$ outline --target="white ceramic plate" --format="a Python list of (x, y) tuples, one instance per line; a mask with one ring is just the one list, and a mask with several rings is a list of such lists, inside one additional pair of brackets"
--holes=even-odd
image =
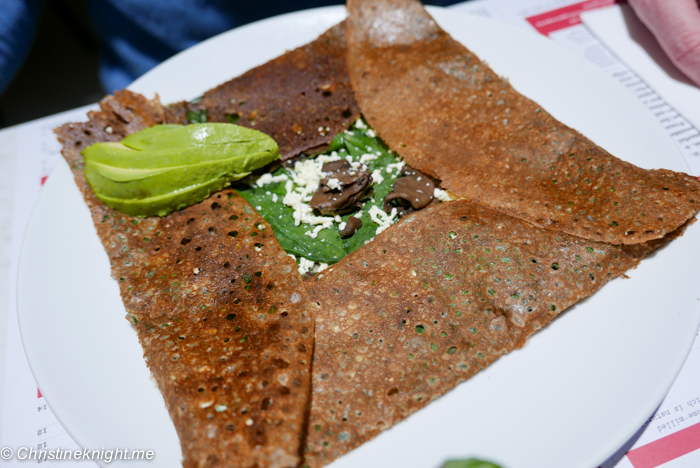
[[(436, 468), (450, 457), (479, 456), (497, 461), (508, 468), (595, 467), (626, 442), (660, 403), (683, 363), (699, 325), (700, 303), (695, 290), (700, 283), (700, 225), (692, 226), (685, 236), (645, 259), (629, 280), (617, 279), (537, 333), (525, 347), (509, 355), (397, 426), (334, 463), (333, 467), (371, 467)], [(44, 395), (62, 424), (79, 443), (87, 448), (116, 447), (154, 449), (157, 458), (147, 466), (177, 467), (181, 456), (178, 439), (159, 392), (150, 378), (135, 334), (125, 318), (116, 283), (110, 276), (109, 264), (69, 170), (63, 163), (49, 179), (29, 225), (20, 262), (18, 297), (21, 330), (29, 362)], [(663, 167), (684, 171), (688, 169), (672, 142), (646, 109), (630, 93), (592, 65), (542, 37), (487, 20), (440, 9), (431, 9), (439, 24), (488, 62), (497, 72), (509, 78), (516, 88), (618, 156), (646, 168)], [(291, 48), (307, 43), (344, 16), (343, 8), (331, 7), (281, 16), (236, 29), (183, 52), (135, 82), (131, 88), (150, 96), (158, 92), (163, 102), (189, 99)]]

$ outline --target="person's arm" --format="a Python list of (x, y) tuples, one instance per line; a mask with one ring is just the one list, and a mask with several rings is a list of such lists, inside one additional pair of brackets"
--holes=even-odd
[(29, 51), (39, 17), (43, 0), (0, 0), (0, 95), (3, 93), (21, 67)]
[(628, 0), (640, 20), (649, 28), (673, 63), (692, 81), (700, 87), (700, 8), (697, 0)]

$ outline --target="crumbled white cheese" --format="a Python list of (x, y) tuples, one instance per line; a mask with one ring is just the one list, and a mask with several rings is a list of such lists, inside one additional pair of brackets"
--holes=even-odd
[(449, 194), (445, 191), (438, 188), (435, 188), (433, 196), (442, 202), (452, 201), (451, 200), (451, 198)]
[(306, 235), (314, 239), (317, 238), (319, 232), (324, 229), (331, 227), (332, 223), (327, 223), (329, 224), (324, 224), (316, 226), (312, 231), (306, 231), (305, 234)]
[(305, 191), (313, 193), (318, 188), (322, 175), (322, 167), (324, 163), (341, 159), (338, 157), (320, 155), (318, 158), (295, 162), (294, 169), (290, 174), (293, 181), (297, 186), (297, 190), (301, 192)]
[(331, 178), (327, 180), (327, 185), (330, 189), (341, 190), (342, 190), (342, 186), (340, 185), (339, 180), (338, 178)]
[(405, 164), (405, 162), (401, 161), (400, 162), (389, 164), (387, 164), (386, 168), (386, 172), (388, 173), (392, 173), (395, 168), (399, 174)]
[(272, 183), (277, 183), (289, 180), (288, 179), (288, 176), (284, 174), (279, 175), (274, 177), (271, 173), (266, 173), (261, 176), (256, 180), (255, 184), (260, 187)]
[(378, 156), (382, 154), (377, 155), (366, 153), (368, 154), (363, 154), (360, 159), (361, 164), (365, 164), (369, 162), (370, 161), (378, 159)]
[(379, 226), (377, 229), (376, 234), (379, 234), (393, 224), (393, 221), (397, 214), (397, 210), (394, 206), (389, 214), (385, 213), (382, 209), (375, 205), (370, 208), (369, 212), (371, 220)]
[(298, 270), (300, 275), (305, 275), (308, 271), (312, 270), (314, 266), (314, 262), (303, 257), (300, 257)]
[[(339, 216), (317, 216), (309, 204), (322, 179), (328, 178), (327, 186), (334, 190), (343, 190), (338, 178), (322, 171), (323, 164), (343, 159), (334, 151), (327, 155), (320, 155), (315, 158), (297, 161), (292, 168), (287, 168), (286, 173), (278, 176), (265, 174), (253, 180), (252, 184), (262, 187), (268, 184), (285, 182), (285, 196), (266, 191), (273, 203), (281, 202), (292, 209), (292, 215), (295, 225), (308, 224), (310, 228), (304, 233), (315, 240), (321, 231), (332, 227), (335, 222), (341, 231), (348, 224)], [(393, 208), (390, 214), (385, 213), (379, 206), (371, 206), (369, 213), (372, 221), (378, 225), (377, 233), (381, 233), (397, 220), (397, 209)], [(368, 170), (367, 163), (378, 159), (383, 153), (375, 148), (367, 147), (367, 152), (356, 161), (349, 154), (345, 159), (351, 166), (347, 173), (352, 174), (359, 170)], [(299, 260), (299, 274), (322, 271), (327, 268), (327, 264), (317, 264), (302, 257)], [(385, 169), (388, 174), (396, 173), (393, 178), (397, 177), (405, 164), (403, 160), (389, 165)], [(373, 184), (381, 184), (386, 180), (382, 170), (378, 169), (372, 172)], [(360, 117), (354, 125), (359, 129), (368, 129), (367, 134), (372, 137), (377, 136)], [(352, 216), (360, 219), (363, 215), (363, 209)], [(329, 128), (319, 127), (318, 132), (329, 131)], [(347, 134), (352, 135), (352, 131), (346, 131)], [(259, 211), (262, 207), (256, 207)]]
[(282, 202), (293, 209), (293, 218), (297, 227), (302, 223), (314, 225), (330, 224), (334, 221), (334, 217), (317, 216), (313, 215), (313, 210), (306, 202), (305, 204), (303, 195), (290, 189), (284, 197)]
[(368, 129), (367, 134), (369, 136), (373, 138), (376, 137), (376, 133), (372, 130), (374, 129)]
[(286, 194), (282, 200), (283, 204), (293, 209), (293, 218), (297, 226), (303, 223), (321, 227), (306, 233), (315, 239), (319, 231), (330, 227), (335, 220), (335, 217), (313, 215), (313, 210), (308, 203), (318, 188), (321, 179), (324, 175), (322, 168), (325, 163), (340, 160), (337, 152), (333, 152), (329, 155), (321, 155), (315, 158), (296, 162), (293, 169), (289, 173), (292, 180), (287, 180), (285, 186)]
[(301, 276), (309, 272), (318, 273), (327, 269), (329, 265), (326, 263), (316, 263), (301, 256), (300, 259), (298, 270)]

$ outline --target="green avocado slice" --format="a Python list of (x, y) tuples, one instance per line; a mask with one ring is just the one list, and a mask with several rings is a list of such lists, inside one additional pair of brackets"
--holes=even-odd
[(200, 201), (222, 188), (279, 158), (278, 146), (273, 139), (258, 131), (230, 124), (209, 123), (186, 125), (158, 125), (126, 137), (120, 142), (98, 143), (83, 150), (86, 179), (99, 200), (124, 213), (135, 216), (162, 216)]

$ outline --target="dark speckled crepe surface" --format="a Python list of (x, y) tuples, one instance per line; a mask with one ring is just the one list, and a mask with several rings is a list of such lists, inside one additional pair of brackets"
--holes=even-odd
[[(618, 160), (520, 94), (437, 26), (419, 3), (411, 0), (365, 0), (348, 2), (349, 19), (312, 42), (205, 93), (200, 102), (164, 105), (125, 90), (105, 99), (85, 123), (67, 124), (56, 131), (110, 260), (126, 309), (179, 434), (186, 467), (321, 467), (367, 441), (512, 350), (567, 308), (639, 263), (651, 250), (681, 234), (697, 210), (698, 180), (666, 170), (647, 171)], [(318, 151), (362, 112), (379, 135), (411, 165), (442, 180), (442, 187), (465, 199), (430, 206), (384, 231), (370, 244), (303, 284), (293, 260), (280, 248), (269, 225), (230, 188), (198, 204), (163, 218), (132, 219), (105, 206), (94, 197), (82, 173), (82, 148), (99, 141), (113, 141), (157, 123), (186, 123), (187, 111), (206, 109), (209, 121), (233, 121), (268, 133), (278, 142), (283, 159)], [(315, 131), (322, 123), (332, 129), (327, 136)]]
[(115, 141), (155, 123), (170, 122), (166, 107), (124, 90), (102, 101), (100, 111), (91, 113), (89, 122), (65, 125), (56, 131), (63, 145), (63, 155), (72, 167), (76, 181), (90, 209), (95, 226), (109, 257), (114, 278), (119, 282), (122, 299), (130, 321), (134, 323), (150, 369), (162, 393), (180, 439), (185, 466), (287, 467), (296, 465), (309, 390), (309, 371), (312, 355), (315, 304), (309, 301), (294, 261), (280, 248), (268, 224), (239, 196), (230, 189), (212, 195), (209, 199), (163, 218), (139, 219), (121, 214), (98, 201), (83, 178), (81, 149), (97, 141)]
[(283, 161), (301, 153), (314, 154), (326, 148), (332, 137), (349, 126), (360, 115), (347, 72), (344, 23), (340, 23), (311, 43), (289, 52), (205, 93), (199, 104), (191, 105), (191, 109), (207, 109), (209, 121), (230, 122), (255, 129), (267, 134), (274, 134)]
[[(56, 129), (64, 157), (72, 169), (109, 258), (130, 321), (134, 322), (148, 365), (159, 386), (180, 438), (185, 467), (223, 466), (283, 468), (297, 466), (310, 390), (310, 369), (313, 345), (315, 303), (310, 302), (294, 261), (280, 247), (269, 225), (245, 200), (230, 189), (211, 195), (207, 200), (165, 217), (139, 219), (121, 214), (98, 201), (85, 180), (81, 151), (95, 142), (116, 141), (152, 125), (164, 123), (187, 123), (187, 111), (206, 109), (211, 121), (224, 121), (236, 112), (239, 124), (266, 132), (278, 142), (283, 159), (327, 145), (336, 133), (346, 128), (359, 114), (347, 76), (343, 25), (337, 25), (310, 44), (289, 52), (206, 93), (199, 104), (177, 103), (168, 107), (126, 90), (102, 100), (99, 111), (89, 113), (87, 122), (68, 124)], [(318, 126), (331, 127), (334, 133), (318, 133)]]

